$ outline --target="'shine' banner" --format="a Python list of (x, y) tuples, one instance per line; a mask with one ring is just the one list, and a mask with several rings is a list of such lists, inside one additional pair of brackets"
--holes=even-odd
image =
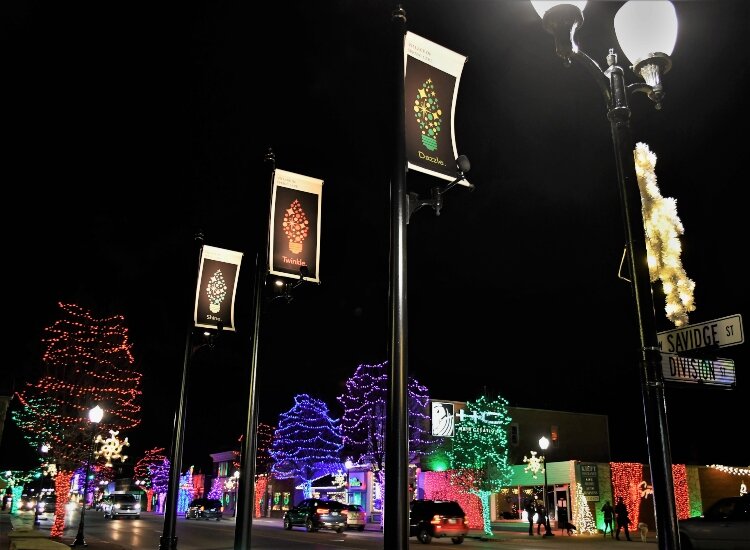
[[(467, 58), (408, 31), (405, 40), (405, 80), (404, 84), (406, 153), (409, 168), (444, 179), (453, 180), (457, 174), (456, 164), (457, 152), (454, 131), (454, 117), (457, 94), (461, 73)], [(458, 183), (467, 186), (471, 185), (464, 180)]]
[(215, 328), (221, 323), (223, 329), (234, 331), (234, 308), (240, 264), (243, 254), (239, 252), (208, 246), (203, 246), (202, 250), (196, 294), (194, 321), (196, 327)]
[(278, 169), (275, 170), (272, 195), (269, 243), (270, 274), (294, 278), (300, 278), (300, 268), (304, 266), (309, 270), (304, 280), (319, 283), (320, 228), (321, 226), (322, 180)]

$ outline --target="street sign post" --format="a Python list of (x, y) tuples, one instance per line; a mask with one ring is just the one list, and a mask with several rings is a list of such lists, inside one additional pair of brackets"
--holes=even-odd
[(736, 384), (734, 361), (730, 359), (704, 359), (692, 357), (684, 357), (671, 354), (662, 354), (662, 369), (664, 380), (668, 382), (672, 381), (719, 386), (732, 387)]
[(659, 348), (662, 353), (677, 354), (688, 351), (704, 348), (727, 347), (744, 343), (744, 334), (741, 315), (737, 314), (702, 323), (688, 325), (683, 327), (657, 333)]

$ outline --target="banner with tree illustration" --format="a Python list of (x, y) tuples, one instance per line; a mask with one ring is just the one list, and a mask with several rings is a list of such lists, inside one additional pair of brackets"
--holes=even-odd
[(272, 197), (269, 244), (270, 274), (300, 279), (302, 267), (307, 268), (303, 277), (305, 281), (319, 282), (319, 263), (322, 192), (323, 180), (277, 169), (274, 175)]
[[(461, 73), (467, 58), (408, 31), (405, 40), (405, 80), (404, 85), (406, 154), (409, 168), (444, 179), (453, 180), (457, 174), (456, 165), (457, 151), (454, 132), (454, 117), (457, 94)], [(465, 180), (458, 183), (469, 186)]]
[(224, 330), (235, 331), (234, 320), (234, 306), (240, 265), (243, 253), (204, 245), (202, 249), (195, 303), (194, 320), (196, 327), (215, 328), (221, 325)]

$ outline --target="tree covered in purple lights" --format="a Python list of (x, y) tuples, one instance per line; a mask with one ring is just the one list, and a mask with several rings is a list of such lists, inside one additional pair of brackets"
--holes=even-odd
[(295, 404), (290, 410), (280, 415), (278, 426), (274, 433), (274, 439), (269, 453), (273, 459), (272, 474), (281, 479), (293, 478), (303, 485), (303, 491), (307, 499), (312, 496), (312, 482), (319, 477), (336, 472), (341, 468), (341, 453), (343, 442), (339, 419), (330, 418), (328, 406), (322, 401), (305, 394), (301, 394), (294, 397)]
[[(384, 488), (384, 473), (386, 464), (385, 449), (385, 431), (388, 375), (387, 370), (388, 361), (374, 365), (363, 364), (358, 366), (353, 376), (347, 380), (345, 393), (337, 398), (343, 407), (344, 412), (341, 422), (346, 452), (352, 452), (358, 463), (370, 464), (380, 486)], [(427, 413), (429, 401), (428, 389), (410, 376), (407, 386), (408, 402), (409, 456), (413, 460), (429, 451), (433, 441), (429, 431), (429, 417)]]

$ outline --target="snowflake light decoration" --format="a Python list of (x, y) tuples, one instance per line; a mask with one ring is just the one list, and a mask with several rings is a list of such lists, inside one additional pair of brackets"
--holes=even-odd
[(110, 430), (109, 429), (110, 437), (105, 439), (98, 434), (94, 442), (96, 444), (102, 444), (101, 448), (95, 451), (95, 456), (103, 456), (106, 460), (106, 467), (112, 467), (111, 460), (120, 458), (123, 462), (127, 459), (127, 455), (121, 455), (122, 448), (130, 445), (127, 437), (122, 441), (119, 440), (117, 436), (120, 431)]
[(530, 451), (531, 455), (531, 458), (524, 456), (523, 461), (529, 463), (524, 469), (525, 472), (531, 472), (534, 479), (536, 479), (538, 473), (544, 473), (544, 456), (540, 457), (536, 457), (537, 453), (536, 451)]

